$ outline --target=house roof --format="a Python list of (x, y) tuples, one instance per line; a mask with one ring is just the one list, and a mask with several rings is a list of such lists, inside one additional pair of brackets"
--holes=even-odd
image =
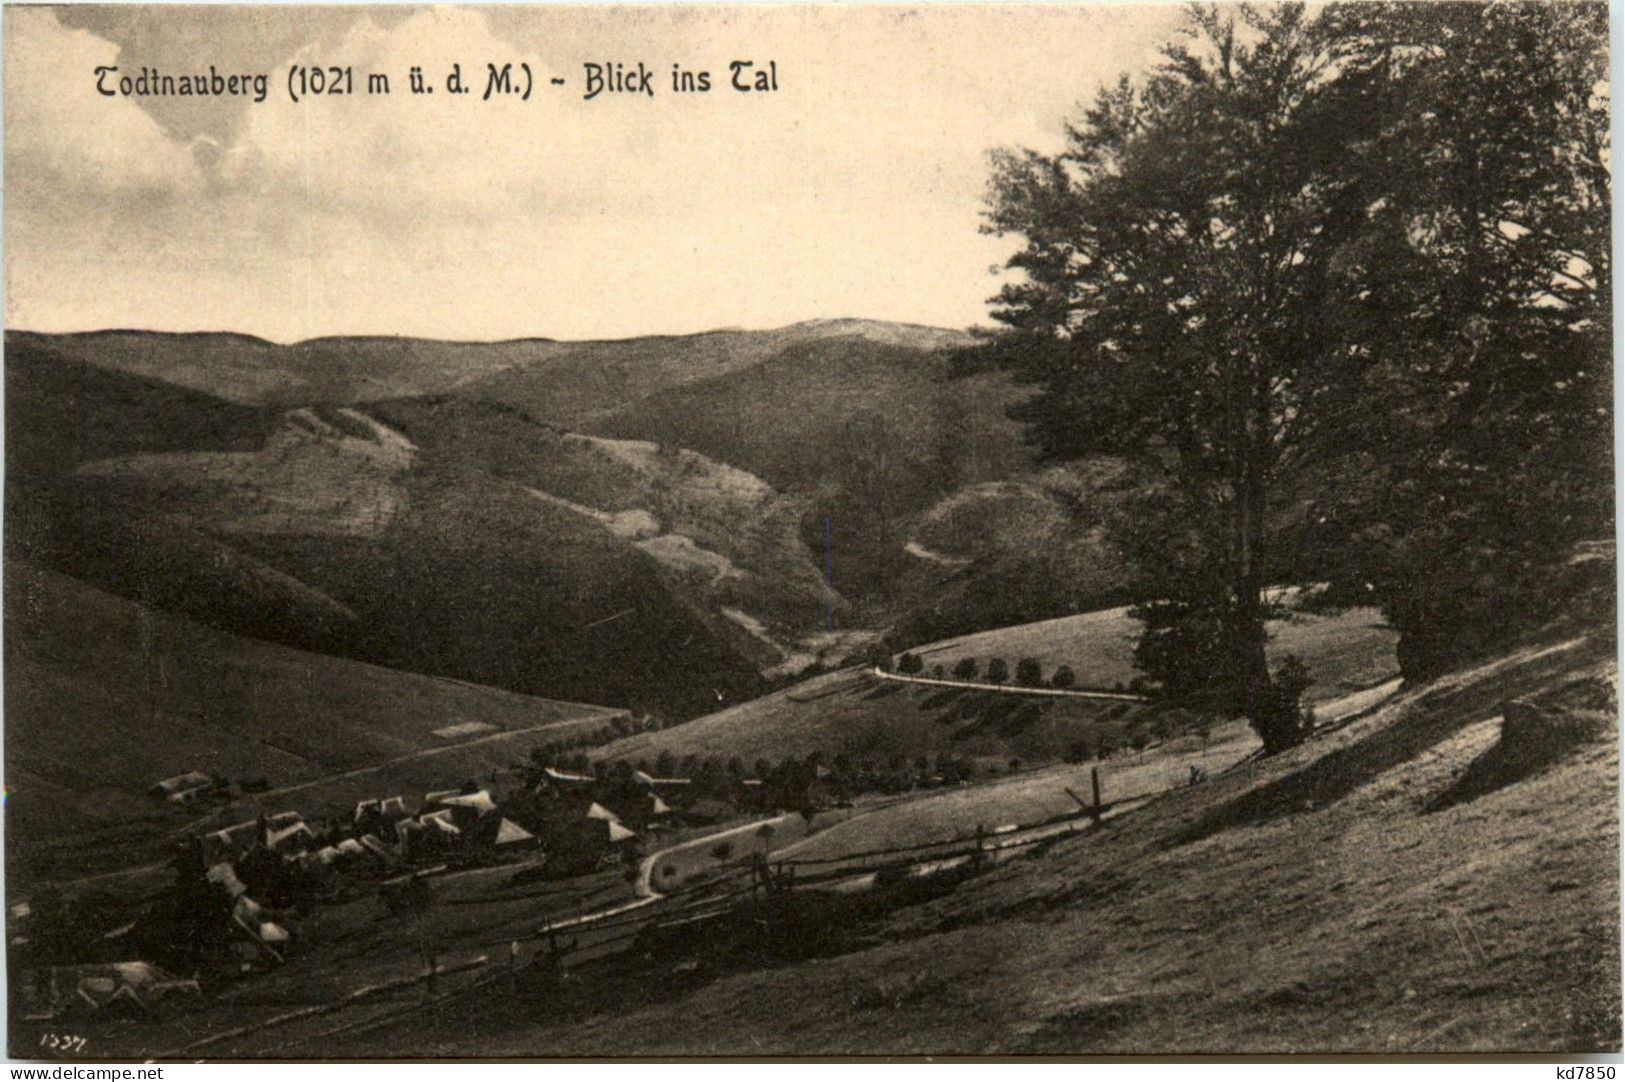
[(362, 836), (359, 841), (362, 846), (376, 855), (382, 857), (387, 857), (389, 853), (389, 848), (378, 836), (369, 833)]
[(258, 824), (254, 820), (211, 832), (202, 836), (200, 842), (205, 859), (211, 864), (240, 857), (251, 849), (257, 839)]
[(364, 800), (357, 802), (354, 813), (354, 818), (359, 818), (370, 811), (386, 816), (393, 814), (406, 815), (405, 797), (399, 795), (384, 798)]
[(248, 890), (238, 877), (232, 864), (228, 862), (222, 861), (209, 866), (205, 874), (207, 880), (223, 887), (234, 898), (242, 895)]
[(593, 802), (584, 813), (587, 818), (598, 819), (614, 824), (620, 820), (615, 814), (600, 804)]
[(504, 818), (500, 823), (494, 844), (498, 846), (522, 843), (533, 840), (535, 836), (511, 820)]
[(545, 767), (543, 771), (545, 777), (552, 781), (567, 784), (595, 784), (597, 779), (593, 776), (560, 771), (552, 767)]
[(632, 831), (616, 821), (611, 821), (607, 823), (609, 843), (613, 844), (635, 839), (637, 835)]
[(68, 997), (76, 997), (91, 1008), (99, 1008), (120, 1000), (127, 1000), (145, 1006), (144, 996), (183, 990), (198, 993), (196, 980), (177, 980), (150, 962), (128, 961), (116, 963), (52, 967), (48, 970), (53, 989), (61, 987)]
[(684, 786), (692, 784), (691, 779), (671, 777), (656, 777), (637, 769), (633, 774), (633, 778), (638, 784), (646, 786)]
[(439, 830), (443, 833), (454, 835), (462, 833), (452, 820), (452, 814), (449, 808), (441, 811), (421, 816), (419, 821), (426, 826), (430, 826)]
[(484, 789), (470, 794), (461, 794), (441, 799), (440, 803), (447, 806), (468, 808), (474, 810), (481, 816), (495, 811), (497, 807), (489, 792)]
[(151, 788), (160, 791), (166, 795), (173, 795), (185, 790), (200, 788), (212, 784), (213, 780), (210, 775), (199, 771), (189, 771), (178, 775), (163, 779), (155, 783)]
[(314, 837), (313, 833), (305, 823), (299, 822), (280, 830), (272, 829), (267, 838), (268, 847), (275, 851), (286, 843), (299, 839), (308, 839)]
[(217, 839), (228, 844), (239, 844), (245, 839), (251, 839), (258, 828), (258, 824), (254, 819), (217, 830), (204, 837)]

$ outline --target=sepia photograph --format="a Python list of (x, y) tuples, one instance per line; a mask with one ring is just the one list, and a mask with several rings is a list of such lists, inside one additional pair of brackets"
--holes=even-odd
[(1111, 1057), (1585, 1057), (1617, 1064), (1622, 1040), (1610, 8), (1594, 0), (1338, 0), (1329, 3), (5, 5), (3, 11), (3, 726), (6, 1054), (40, 1064)]

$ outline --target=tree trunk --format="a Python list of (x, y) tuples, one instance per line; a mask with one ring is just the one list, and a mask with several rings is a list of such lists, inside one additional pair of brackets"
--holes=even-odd
[(1239, 551), (1233, 572), (1233, 628), (1237, 672), (1242, 683), (1245, 716), (1262, 740), (1264, 753), (1270, 755), (1296, 745), (1303, 739), (1296, 700), (1288, 703), (1271, 675), (1267, 654), (1264, 597), (1266, 569), (1264, 559), (1265, 518), (1271, 445), (1269, 384), (1266, 366), (1255, 360), (1248, 390), (1247, 408), (1243, 425), (1236, 529)]
[(1244, 477), (1237, 503), (1239, 551), (1232, 584), (1235, 663), (1242, 686), (1244, 714), (1264, 741), (1266, 755), (1279, 749), (1278, 725), (1274, 716), (1272, 686), (1265, 649), (1265, 639), (1262, 571), (1261, 566), (1263, 486), (1256, 463), (1248, 462), (1244, 468)]

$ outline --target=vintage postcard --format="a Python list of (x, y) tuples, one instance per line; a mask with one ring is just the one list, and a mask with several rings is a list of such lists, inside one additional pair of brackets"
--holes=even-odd
[(1609, 24), (1604, 4), (1573, 2), (692, 6), (6, 6), (4, 10), (4, 885), (9, 1056), (42, 1061), (914, 1056), (1619, 1053), (1621, 1011)]

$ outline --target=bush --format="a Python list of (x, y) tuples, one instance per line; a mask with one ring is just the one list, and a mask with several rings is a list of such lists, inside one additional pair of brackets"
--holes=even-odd
[(1063, 665), (1056, 670), (1051, 679), (1051, 686), (1058, 689), (1071, 688), (1075, 683), (1075, 675), (1069, 666)]
[(944, 679), (946, 674), (945, 667), (941, 664), (932, 665), (931, 673), (933, 678), (938, 679)]
[(1313, 682), (1309, 675), (1307, 666), (1295, 655), (1288, 655), (1277, 668), (1263, 694), (1258, 716), (1249, 720), (1264, 741), (1266, 754), (1299, 744), (1312, 726), (1312, 718), (1306, 716), (1301, 700), (1303, 693)]
[(957, 678), (964, 680), (975, 679), (978, 669), (976, 660), (970, 656), (962, 659), (954, 666), (953, 675)]
[(1018, 684), (1028, 687), (1040, 687), (1043, 682), (1041, 664), (1036, 658), (1026, 657), (1018, 661), (1015, 672), (1015, 679)]
[(995, 657), (989, 661), (986, 673), (987, 681), (994, 684), (1002, 684), (1008, 681), (1010, 677), (1010, 673), (1007, 663), (1001, 658)]
[(918, 655), (911, 652), (904, 652), (898, 660), (897, 671), (903, 674), (917, 674), (923, 670), (924, 664), (922, 660)]

